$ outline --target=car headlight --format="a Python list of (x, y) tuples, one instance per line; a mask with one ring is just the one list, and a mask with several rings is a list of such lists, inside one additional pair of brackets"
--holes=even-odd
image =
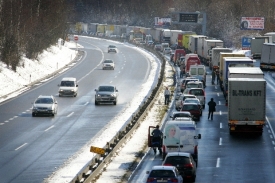
[(115, 97), (115, 94), (111, 94), (112, 97)]
[(76, 90), (72, 89), (71, 88), (71, 92), (74, 92)]
[(99, 94), (97, 94), (96, 97), (101, 97), (101, 95)]
[(37, 110), (37, 107), (33, 106), (32, 109), (33, 110)]

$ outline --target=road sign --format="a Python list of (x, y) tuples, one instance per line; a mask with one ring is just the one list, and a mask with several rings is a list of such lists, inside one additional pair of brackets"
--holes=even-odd
[(76, 41), (78, 41), (78, 36), (76, 34), (74, 37), (75, 42)]
[(105, 154), (105, 150), (102, 148), (91, 146), (90, 148), (90, 152), (93, 152), (99, 154)]

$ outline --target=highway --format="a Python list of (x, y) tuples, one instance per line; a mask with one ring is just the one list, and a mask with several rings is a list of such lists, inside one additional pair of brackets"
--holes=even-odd
[[(96, 138), (103, 129), (114, 119), (116, 115), (125, 110), (135, 94), (140, 91), (142, 84), (146, 81), (151, 68), (150, 61), (143, 55), (131, 46), (126, 46), (122, 43), (117, 43), (99, 39), (94, 39), (86, 37), (79, 37), (79, 43), (83, 46), (80, 50), (84, 52), (82, 59), (67, 71), (47, 81), (41, 82), (34, 86), (29, 90), (18, 96), (0, 104), (0, 122), (6, 123), (0, 126), (0, 172), (1, 182), (6, 183), (34, 183), (41, 182), (51, 174), (90, 140)], [(51, 95), (55, 96), (58, 102), (58, 114), (54, 117), (32, 117), (31, 112), (32, 102), (40, 95)], [(109, 84), (116, 85), (119, 92), (119, 96), (117, 105), (103, 105), (95, 106), (94, 101), (95, 89), (102, 84)], [(58, 85), (63, 77), (74, 77), (78, 79), (79, 88), (77, 97), (58, 97)], [(104, 59), (113, 59), (115, 62), (115, 70), (102, 70), (101, 63)], [(116, 45), (118, 49), (118, 53), (107, 53), (107, 48), (110, 43)]]
[[(242, 183), (247, 182), (251, 183), (268, 182), (275, 182), (274, 167), (275, 169), (275, 144), (274, 135), (275, 123), (274, 125), (275, 115), (274, 110), (275, 106), (274, 97), (275, 85), (275, 81), (270, 72), (264, 72), (267, 83), (266, 102), (266, 124), (262, 136), (248, 135), (230, 135), (227, 123), (227, 107), (225, 104), (225, 100), (219, 86), (211, 84), (211, 72), (207, 66), (208, 75), (207, 76), (206, 99), (207, 103), (212, 97), (216, 101), (217, 105), (213, 121), (207, 119), (208, 111), (208, 106), (204, 109), (202, 118), (197, 123), (198, 132), (203, 136), (199, 141), (199, 151), (197, 173), (196, 183)], [(146, 171), (150, 170), (153, 165), (162, 165), (162, 157), (158, 155), (154, 156), (153, 151), (149, 151), (132, 176), (129, 182), (135, 183), (146, 182)]]

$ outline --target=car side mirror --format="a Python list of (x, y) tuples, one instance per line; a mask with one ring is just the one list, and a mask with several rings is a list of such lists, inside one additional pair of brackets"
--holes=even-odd
[(194, 136), (194, 139), (201, 139), (201, 134), (198, 134), (198, 136)]
[(97, 91), (97, 89), (94, 90)]
[(78, 84), (75, 86), (78, 87)]

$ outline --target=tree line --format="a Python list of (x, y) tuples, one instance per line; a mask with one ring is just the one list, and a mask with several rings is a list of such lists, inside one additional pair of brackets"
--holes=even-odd
[(64, 0), (0, 0), (0, 56), (1, 62), (4, 62), (7, 66), (12, 68), (16, 72), (16, 68), (20, 63), (22, 56), (24, 56), (35, 61), (40, 53), (44, 50), (55, 44), (59, 38), (65, 38), (66, 36), (68, 12), (69, 8), (68, 3)]
[[(124, 24), (148, 27), (153, 27), (154, 23), (154, 17), (159, 17), (163, 18), (172, 16), (168, 11), (172, 9), (177, 12), (201, 12), (206, 13), (207, 17), (206, 35), (212, 37), (223, 40), (226, 47), (240, 47), (241, 37), (244, 35), (262, 35), (266, 32), (275, 31), (275, 0), (170, 0), (53, 0), (0, 0), (0, 60), (15, 71), (21, 60), (22, 56), (24, 56), (35, 61), (40, 53), (44, 50), (55, 44), (59, 38), (66, 39), (68, 28), (68, 22), (102, 23), (113, 24)], [(240, 25), (241, 17), (265, 17), (265, 29), (262, 31), (246, 31), (240, 30)], [(171, 29), (191, 30), (201, 34), (201, 29), (200, 25), (172, 25)]]

